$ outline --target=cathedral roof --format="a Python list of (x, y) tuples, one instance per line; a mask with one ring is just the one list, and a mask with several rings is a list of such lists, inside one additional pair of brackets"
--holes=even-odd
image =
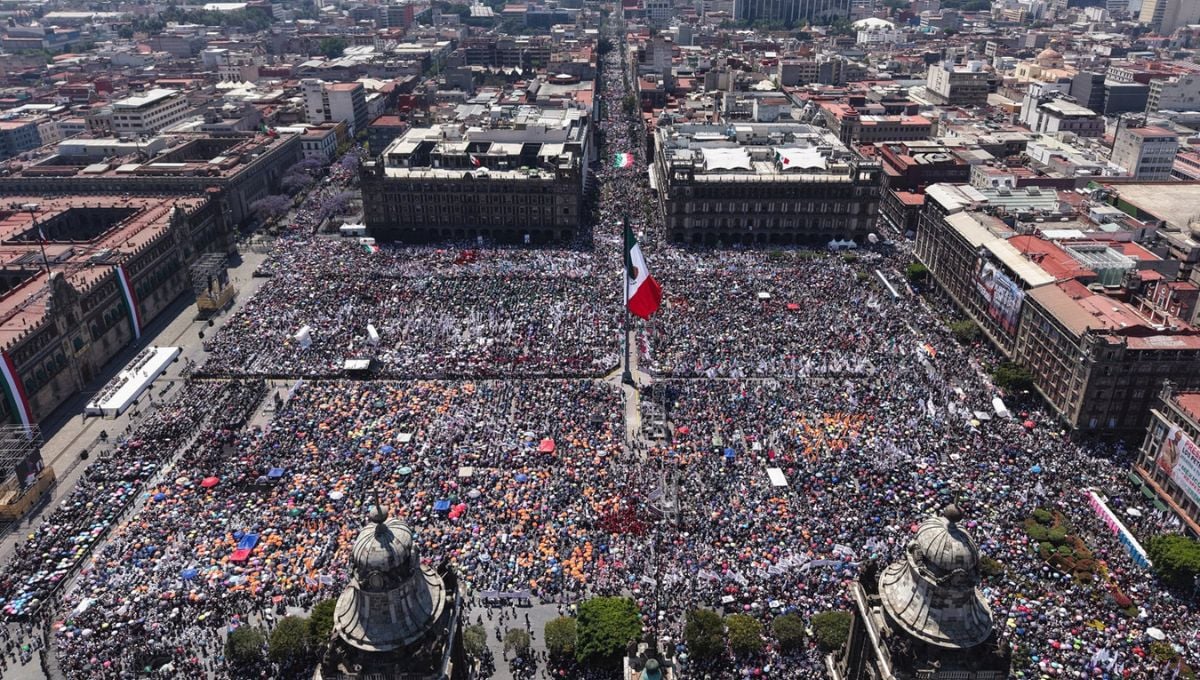
[(386, 509), (376, 505), (371, 508), (371, 522), (360, 531), (354, 543), (351, 556), (353, 568), (351, 582), (338, 599), (334, 614), (335, 631), (347, 644), (366, 652), (387, 652), (408, 647), (428, 638), (445, 609), (448, 599), (443, 579), (432, 569), (422, 565), (411, 529), (401, 521), (389, 518)]
[(906, 551), (905, 560), (889, 565), (879, 576), (878, 590), (883, 610), (895, 627), (907, 635), (933, 645), (955, 649), (965, 649), (984, 643), (994, 631), (991, 612), (979, 590), (979, 551), (972, 539), (958, 524), (962, 513), (951, 504), (940, 517), (933, 517), (922, 523)]

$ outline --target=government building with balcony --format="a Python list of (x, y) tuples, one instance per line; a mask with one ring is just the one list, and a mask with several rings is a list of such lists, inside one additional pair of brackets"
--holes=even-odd
[(541, 111), (532, 108), (500, 126), (484, 128), (447, 124), (410, 130), (390, 144), (377, 159), (363, 164), (362, 187), (366, 226), (371, 236), (383, 241), (420, 242), (460, 240), (532, 244), (567, 241), (574, 237), (583, 219), (583, 194), (588, 181), (588, 164), (594, 160), (589, 117), (585, 111), (570, 109)]
[(729, 126), (690, 124), (660, 127), (656, 132), (651, 180), (670, 239), (678, 243), (715, 246), (813, 244), (860, 239), (875, 231), (881, 190), (881, 166), (877, 161), (864, 159), (826, 130), (799, 123), (741, 123)]

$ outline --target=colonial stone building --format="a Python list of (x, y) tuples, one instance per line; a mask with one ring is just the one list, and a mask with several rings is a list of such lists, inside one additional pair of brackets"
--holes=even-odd
[(860, 239), (876, 229), (881, 188), (881, 164), (865, 159), (846, 147), (829, 131), (798, 123), (741, 123), (727, 127), (693, 124), (661, 127), (655, 132), (654, 164), (651, 178), (671, 241), (705, 245), (826, 243), (831, 240)]
[[(205, 195), (165, 199), (161, 196), (101, 195), (96, 196), (52, 198), (17, 196), (0, 201), (0, 351), (11, 360), (33, 422), (41, 420), (97, 376), (104, 365), (132, 343), (156, 317), (191, 286), (186, 268), (201, 253), (214, 246), (221, 254), (229, 227), (215, 202)], [(4, 398), (0, 402), (0, 421), (19, 422), (16, 403)]]
[(506, 127), (460, 129), (456, 124), (411, 129), (385, 149), (376, 160), (363, 164), (362, 185), (365, 223), (372, 237), (382, 240), (412, 242), (485, 239), (492, 242), (533, 244), (571, 240), (583, 218), (583, 195), (588, 179), (588, 165), (593, 159), (589, 117), (583, 110), (529, 111)]

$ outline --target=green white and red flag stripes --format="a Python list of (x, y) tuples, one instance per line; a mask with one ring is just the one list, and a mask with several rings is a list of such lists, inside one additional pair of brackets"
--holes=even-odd
[(630, 227), (626, 224), (624, 230), (624, 260), (626, 284), (626, 302), (629, 312), (645, 320), (661, 307), (662, 291), (660, 285), (650, 274), (639, 245)]
[(131, 279), (122, 265), (117, 265), (116, 270), (117, 280), (131, 325), (135, 341), (141, 338), (142, 320), (138, 305), (137, 295), (133, 288)]
[(12, 358), (8, 352), (1, 352), (0, 357), (0, 370), (3, 374), (3, 385), (7, 397), (25, 431), (27, 436), (32, 436), (32, 424), (31, 411), (24, 386)]

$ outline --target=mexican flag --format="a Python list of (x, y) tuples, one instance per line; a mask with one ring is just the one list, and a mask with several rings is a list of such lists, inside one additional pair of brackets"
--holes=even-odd
[(116, 270), (117, 280), (127, 314), (129, 318), (135, 341), (141, 338), (142, 319), (138, 306), (137, 297), (130, 278), (123, 265), (117, 265)]
[(659, 309), (662, 297), (662, 291), (658, 282), (651, 276), (637, 241), (629, 225), (626, 223), (624, 230), (624, 261), (626, 276), (626, 303), (630, 312), (644, 320), (648, 318)]
[(633, 154), (629, 153), (617, 153), (614, 158), (613, 167), (616, 169), (623, 169), (633, 167), (635, 160)]
[(32, 430), (31, 409), (25, 389), (12, 357), (6, 352), (0, 352), (0, 371), (3, 375), (3, 384), (6, 395), (15, 412), (17, 419), (24, 428), (27, 436), (32, 436)]

